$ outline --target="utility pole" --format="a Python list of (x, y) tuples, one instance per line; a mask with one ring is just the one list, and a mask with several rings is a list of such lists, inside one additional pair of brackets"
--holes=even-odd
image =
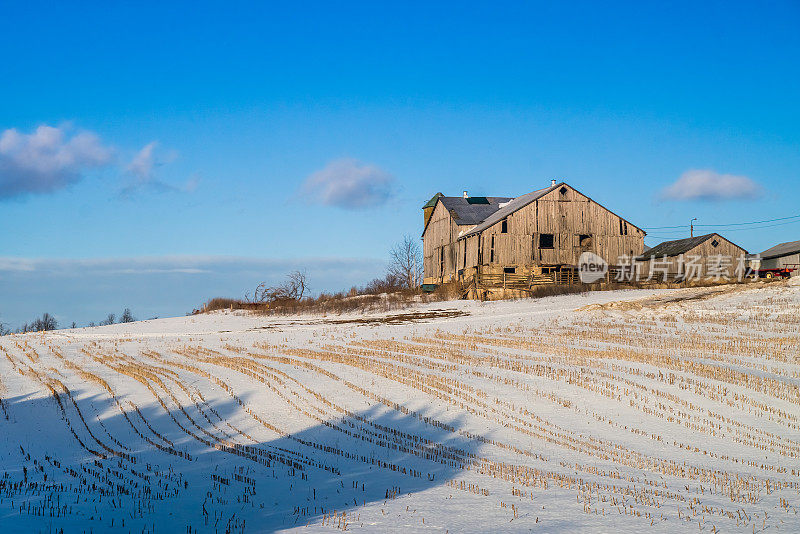
[(691, 218), (690, 225), (690, 237), (693, 237), (693, 222), (698, 219), (696, 217), (692, 219)]

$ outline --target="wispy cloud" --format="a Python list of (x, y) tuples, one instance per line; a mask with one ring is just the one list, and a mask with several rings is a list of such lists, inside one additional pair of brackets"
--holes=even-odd
[(382, 205), (390, 199), (393, 193), (394, 176), (374, 165), (361, 162), (355, 159), (344, 158), (329, 162), (324, 168), (309, 175), (301, 187), (301, 196), (311, 202), (353, 210)]
[(177, 186), (167, 183), (158, 176), (156, 171), (158, 168), (173, 162), (178, 158), (178, 152), (173, 150), (163, 151), (157, 141), (152, 141), (143, 147), (126, 166), (125, 170), (131, 180), (122, 190), (123, 195), (130, 195), (135, 192), (146, 188), (158, 191), (194, 191), (197, 185), (197, 181), (194, 177), (189, 180), (185, 186)]
[(750, 199), (759, 197), (763, 191), (760, 185), (746, 176), (727, 174), (720, 174), (712, 170), (704, 169), (692, 169), (683, 173), (678, 180), (663, 190), (661, 195), (664, 199), (681, 201), (688, 200), (714, 201), (740, 199)]
[(130, 174), (134, 176), (141, 182), (146, 182), (153, 179), (153, 169), (155, 165), (154, 151), (158, 143), (154, 141), (144, 146), (134, 157), (128, 165), (127, 170)]
[(29, 134), (22, 133), (15, 128), (4, 130), (0, 136), (0, 200), (29, 194), (48, 193), (61, 189), (80, 180), (85, 172), (109, 165), (114, 157), (112, 148), (103, 144), (97, 135), (88, 131), (74, 131), (67, 125), (56, 127), (42, 125)]

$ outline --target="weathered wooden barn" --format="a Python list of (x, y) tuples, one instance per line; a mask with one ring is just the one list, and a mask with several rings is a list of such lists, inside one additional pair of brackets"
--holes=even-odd
[(736, 278), (739, 271), (746, 269), (746, 250), (716, 233), (663, 242), (648, 250), (638, 258), (639, 275), (642, 279), (671, 280), (706, 278)]
[(620, 257), (635, 257), (643, 253), (645, 231), (604, 207), (565, 183), (554, 183), (550, 186), (518, 197), (470, 197), (466, 193), (461, 197), (446, 197), (438, 193), (425, 206), (425, 225), (423, 233), (424, 281), (429, 284), (480, 279), (487, 282), (502, 280), (503, 284), (522, 286), (540, 282), (556, 282), (566, 275), (574, 277), (580, 255), (586, 251), (594, 252), (614, 266)]

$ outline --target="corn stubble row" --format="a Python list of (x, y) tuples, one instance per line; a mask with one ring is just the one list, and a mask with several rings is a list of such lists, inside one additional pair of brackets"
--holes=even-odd
[[(566, 514), (573, 507), (595, 520), (631, 526), (696, 524), (699, 529), (751, 531), (796, 521), (800, 472), (798, 429), (800, 410), (800, 325), (789, 298), (770, 297), (755, 305), (729, 303), (725, 309), (700, 310), (684, 305), (618, 312), (588, 311), (543, 326), (520, 323), (461, 331), (421, 329), (365, 341), (357, 333), (316, 335), (313, 343), (295, 343), (290, 336), (230, 337), (217, 346), (195, 338), (164, 344), (142, 339), (61, 343), (45, 336), (14, 336), (0, 345), (8, 369), (49, 393), (76, 444), (94, 457), (94, 464), (67, 468), (55, 457), (33, 458), (21, 447), (22, 460), (43, 476), (36, 480), (0, 480), (0, 499), (15, 500), (18, 513), (65, 518), (82, 498), (128, 499), (129, 518), (144, 517), (159, 503), (179, 499), (190, 487), (181, 470), (197, 460), (197, 446), (235, 459), (245, 471), (210, 479), (215, 498), (186, 530), (228, 522), (229, 531), (245, 531), (247, 521), (224, 513), (229, 502), (264, 508), (255, 488), (276, 481), (276, 466), (295, 492), (305, 487), (302, 502), (287, 512), (287, 526), (308, 524), (349, 531), (362, 525), (366, 503), (404, 496), (396, 487), (366, 490), (370, 480), (342, 482), (340, 503), (317, 497), (326, 481), (347, 477), (342, 462), (388, 474), (401, 486), (409, 478), (421, 487), (437, 488), (449, 499), (467, 499), (479, 510), (482, 501), (510, 521), (528, 518), (544, 528), (546, 516), (538, 502), (549, 494), (561, 496)], [(129, 430), (125, 437), (102, 421), (105, 405), (113, 407)], [(166, 470), (142, 459), (142, 449), (160, 453)], [(157, 425), (144, 416), (143, 403), (158, 407), (162, 419)], [(74, 392), (92, 387), (92, 411)], [(39, 501), (23, 498), (24, 491), (43, 497)], [(142, 393), (128, 396), (133, 384), (138, 384)], [(78, 502), (60, 502), (62, 492)], [(3, 402), (1, 416), (14, 409)], [(301, 427), (313, 427), (319, 432), (298, 432)], [(753, 311), (770, 308), (768, 316)]]

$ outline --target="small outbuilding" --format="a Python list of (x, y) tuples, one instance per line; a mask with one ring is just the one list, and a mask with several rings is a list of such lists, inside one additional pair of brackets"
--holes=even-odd
[(759, 269), (773, 269), (796, 268), (800, 267), (800, 241), (794, 241), (779, 244), (764, 251), (759, 255), (760, 259)]
[(706, 278), (736, 278), (739, 272), (746, 272), (746, 250), (716, 233), (663, 242), (653, 247), (637, 258), (639, 277), (644, 279), (671, 280)]

